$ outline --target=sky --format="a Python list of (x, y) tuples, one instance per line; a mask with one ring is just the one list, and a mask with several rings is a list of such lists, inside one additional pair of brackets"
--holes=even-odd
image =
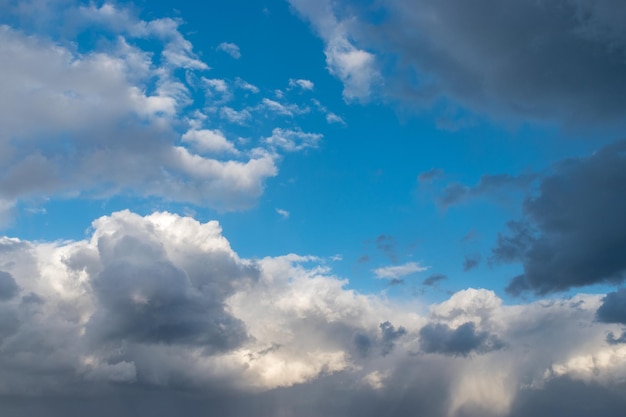
[(626, 205), (626, 3), (616, 0), (555, 0), (547, 3), (516, 0), (232, 0), (227, 2), (0, 0), (0, 331), (0, 413), (4, 416), (232, 416), (287, 417), (378, 416), (487, 417), (623, 415), (626, 399)]

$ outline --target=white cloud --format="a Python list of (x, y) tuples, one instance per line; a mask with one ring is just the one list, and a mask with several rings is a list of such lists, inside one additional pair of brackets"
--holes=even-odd
[(425, 267), (415, 262), (409, 262), (401, 265), (382, 267), (375, 269), (374, 272), (377, 278), (384, 279), (391, 279), (398, 278), (418, 272), (422, 272), (430, 268), (429, 267)]
[[(278, 150), (292, 151), (316, 145), (321, 135), (294, 133), (275, 143), (263, 142), (265, 149), (246, 146), (239, 150), (227, 139), (229, 132), (218, 131), (204, 113), (213, 111), (223, 120), (242, 125), (252, 119), (252, 111), (264, 110), (291, 117), (309, 110), (267, 99), (256, 106), (237, 110), (222, 104), (233, 97), (230, 82), (225, 79), (204, 77), (203, 72), (209, 67), (200, 61), (191, 44), (179, 32), (180, 21), (171, 19), (141, 20), (124, 8), (106, 3), (100, 7), (88, 6), (73, 10), (77, 25), (92, 24), (114, 38), (111, 42), (96, 43), (98, 49), (81, 53), (36, 35), (26, 35), (7, 26), (0, 26), (1, 79), (0, 112), (0, 221), (7, 226), (17, 203), (32, 198), (47, 198), (62, 194), (81, 195), (88, 198), (103, 198), (122, 193), (130, 193), (138, 197), (154, 197), (224, 210), (238, 210), (250, 207), (263, 192), (266, 179), (277, 175)], [(199, 87), (207, 89), (207, 97), (200, 99), (206, 106), (203, 113), (198, 110), (193, 91)], [(259, 88), (236, 77), (232, 88), (257, 93)], [(135, 40), (148, 38), (154, 48), (150, 51), (141, 49)], [(189, 148), (179, 146), (182, 140)]]
[(217, 48), (217, 49), (226, 53), (235, 59), (239, 59), (241, 56), (240, 48), (236, 44), (227, 42), (222, 42), (224, 43), (219, 44)]
[(286, 210), (278, 208), (277, 207), (276, 211), (281, 217), (285, 218), (289, 218), (290, 214), (290, 212)]
[(232, 123), (243, 124), (251, 118), (251, 112), (247, 109), (243, 109), (239, 111), (227, 106), (220, 108), (219, 113), (220, 111), (220, 117), (227, 120)]
[(281, 149), (287, 152), (299, 151), (308, 148), (316, 148), (323, 137), (324, 136), (320, 134), (303, 132), (303, 131), (278, 128), (275, 128), (272, 132), (271, 136), (265, 139), (265, 143), (276, 149)]
[(346, 124), (344, 120), (339, 116), (334, 113), (331, 112), (326, 115), (326, 119), (329, 124), (333, 124), (334, 123), (344, 125)]
[(267, 98), (263, 98), (261, 104), (258, 108), (265, 109), (275, 114), (293, 117), (294, 115), (307, 113), (310, 110), (307, 108), (301, 108), (295, 104), (283, 104), (273, 100)]
[(335, 14), (332, 3), (328, 0), (290, 0), (290, 4), (307, 19), (311, 22), (313, 26), (325, 43), (326, 62), (329, 71), (343, 82), (344, 86), (343, 96), (347, 100), (358, 100), (365, 101), (370, 98), (373, 86), (381, 80), (377, 67), (376, 59), (374, 55), (355, 46), (351, 40), (347, 28), (351, 21), (338, 19)]
[(289, 86), (292, 88), (298, 87), (302, 89), (303, 90), (309, 90), (309, 91), (314, 89), (314, 84), (312, 81), (304, 79), (290, 79), (289, 82)]
[(189, 143), (193, 146), (194, 149), (201, 153), (225, 153), (238, 154), (239, 152), (232, 143), (227, 140), (221, 131), (205, 129), (197, 130), (193, 129), (186, 132), (182, 137), (182, 141)]
[(256, 86), (238, 77), (236, 80), (236, 84), (238, 88), (248, 91), (252, 92), (252, 93), (256, 94), (260, 92), (260, 89)]

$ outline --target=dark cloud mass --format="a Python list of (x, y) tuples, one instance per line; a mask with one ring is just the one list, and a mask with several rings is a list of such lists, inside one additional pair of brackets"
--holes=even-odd
[(10, 273), (4, 271), (0, 271), (0, 301), (8, 300), (12, 298), (17, 294), (19, 289), (14, 279)]
[(618, 323), (626, 325), (626, 289), (622, 288), (617, 291), (609, 293), (604, 297), (603, 302), (596, 314), (599, 321), (607, 323)]
[(513, 222), (509, 224), (509, 234), (501, 234), (493, 251), (493, 261), (522, 261), (524, 273), (513, 279), (508, 287), (509, 292), (516, 294), (527, 291), (543, 294), (599, 283), (618, 283), (624, 281), (626, 270), (626, 222), (624, 216), (626, 207), (626, 141), (620, 141), (602, 148), (587, 158), (569, 159), (556, 164), (552, 173), (541, 180), (537, 195), (527, 198), (524, 204), (525, 222)]
[(467, 322), (454, 329), (450, 328), (448, 325), (439, 323), (428, 324), (420, 330), (420, 346), (422, 351), (426, 353), (437, 353), (445, 355), (462, 356), (466, 356), (473, 352), (480, 353), (484, 353), (495, 350), (501, 349), (504, 345), (498, 338), (484, 331), (478, 331), (473, 322)]
[[(557, 0), (553, 1), (483, 0), (477, 2), (425, 0), (397, 0), (379, 3), (378, 12), (382, 22), (375, 25), (353, 25), (353, 34), (362, 46), (376, 50), (382, 59), (393, 55), (398, 70), (386, 80), (386, 91), (394, 89), (397, 97), (427, 101), (443, 97), (451, 98), (477, 110), (495, 114), (539, 118), (550, 118), (573, 123), (613, 120), (619, 121), (625, 114), (624, 98), (626, 94), (626, 62), (623, 58), (626, 50), (626, 6), (621, 0)], [(371, 9), (355, 6), (353, 1), (345, 0), (339, 3), (351, 4), (353, 13), (361, 13), (364, 23)]]

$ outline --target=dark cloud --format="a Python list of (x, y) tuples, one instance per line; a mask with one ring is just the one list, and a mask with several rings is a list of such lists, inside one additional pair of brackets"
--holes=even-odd
[(443, 190), (442, 194), (438, 199), (439, 204), (445, 208), (461, 203), (470, 199), (485, 196), (501, 198), (505, 192), (512, 190), (526, 190), (536, 178), (536, 174), (524, 174), (517, 176), (506, 174), (501, 174), (493, 175), (485, 174), (480, 179), (478, 183), (472, 187), (459, 183), (454, 183), (450, 184)]
[(389, 321), (387, 321), (379, 325), (382, 334), (381, 338), (382, 344), (382, 352), (383, 356), (389, 354), (393, 349), (395, 345), (395, 341), (407, 333), (406, 329), (401, 326), (396, 329)]
[(626, 140), (608, 145), (586, 158), (568, 159), (556, 165), (550, 175), (542, 179), (537, 195), (527, 198), (524, 203), (525, 221), (509, 223), (510, 234), (499, 236), (492, 260), (499, 261), (522, 261), (524, 273), (514, 278), (506, 289), (514, 295), (528, 290), (541, 294), (599, 283), (618, 283), (623, 281), (626, 273), (626, 224), (624, 218), (626, 204)]
[(11, 299), (18, 293), (19, 289), (13, 277), (10, 273), (4, 271), (0, 271), (0, 301), (9, 300)]
[(484, 353), (495, 350), (501, 349), (504, 345), (498, 338), (484, 331), (477, 331), (475, 324), (472, 322), (466, 322), (454, 330), (447, 325), (442, 323), (432, 323), (425, 326), (420, 330), (420, 346), (422, 351), (426, 353), (437, 353), (446, 355), (461, 356), (466, 356), (473, 352), (480, 353)]
[(596, 312), (596, 316), (599, 321), (606, 323), (615, 323), (626, 324), (626, 289), (622, 288), (617, 291), (609, 293), (603, 298), (603, 302)]
[(599, 384), (576, 380), (566, 377), (560, 377), (548, 381), (543, 388), (539, 389), (530, 388), (522, 389), (516, 398), (507, 417), (524, 417), (531, 416), (544, 417), (557, 416), (580, 417), (596, 416), (609, 417), (622, 417), (626, 406), (626, 387), (623, 383), (608, 387)]
[(417, 179), (420, 184), (429, 183), (441, 177), (445, 174), (443, 169), (433, 168), (429, 170), (424, 172), (423, 172), (418, 175)]
[(394, 236), (386, 235), (382, 234), (377, 237), (375, 241), (376, 248), (389, 258), (390, 261), (395, 263), (397, 260), (396, 246), (397, 246)]
[(436, 285), (440, 282), (447, 279), (447, 276), (446, 276), (442, 274), (435, 274), (426, 278), (422, 283), (425, 286), (431, 286), (431, 287)]
[(389, 355), (393, 350), (398, 339), (407, 334), (407, 330), (401, 326), (397, 328), (387, 320), (379, 325), (380, 333), (379, 335), (371, 335), (361, 331), (356, 332), (353, 337), (353, 343), (357, 350), (361, 356), (367, 356), (375, 348), (383, 356)]
[(482, 259), (481, 255), (479, 254), (475, 254), (473, 255), (465, 256), (465, 258), (463, 264), (463, 269), (466, 273), (467, 272), (477, 267), (480, 263)]
[[(611, 120), (620, 122), (626, 113), (626, 62), (623, 58), (626, 48), (626, 7), (621, 0), (558, 0), (552, 1), (484, 0), (469, 3), (462, 0), (397, 0), (380, 4), (376, 24), (351, 24), (352, 34), (363, 47), (377, 51), (382, 61), (396, 66), (396, 70), (385, 78), (385, 92), (405, 100), (417, 101), (428, 106), (438, 99), (450, 99), (474, 110), (506, 117), (511, 115), (525, 118), (552, 119), (573, 123), (598, 122)], [(351, 6), (351, 13), (358, 15), (363, 22), (370, 22), (370, 9), (353, 0), (342, 0), (342, 4)]]

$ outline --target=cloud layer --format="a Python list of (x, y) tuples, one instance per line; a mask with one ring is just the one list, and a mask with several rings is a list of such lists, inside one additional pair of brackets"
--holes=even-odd
[[(227, 415), (238, 415), (240, 402), (266, 404), (268, 415), (275, 415), (286, 406), (288, 416), (306, 409), (307, 399), (339, 389), (345, 401), (329, 404), (328, 415), (371, 415), (353, 404), (364, 397), (371, 407), (405, 407), (412, 412), (429, 411), (441, 416), (515, 415), (515, 408), (532, 407), (535, 396), (559, 382), (566, 385), (562, 395), (570, 395), (577, 380), (596, 385), (600, 394), (619, 389), (619, 378), (626, 373), (626, 347), (606, 341), (606, 332), (616, 327), (594, 320), (602, 297), (581, 295), (572, 299), (506, 307), (492, 291), (468, 289), (425, 311), (423, 306), (392, 303), (382, 297), (361, 294), (345, 288), (347, 281), (333, 275), (319, 258), (293, 255), (255, 260), (240, 259), (222, 235), (218, 222), (200, 223), (190, 218), (162, 212), (142, 217), (126, 210), (95, 220), (89, 239), (73, 242), (34, 243), (5, 237), (0, 240), (0, 364), (5, 371), (0, 379), (0, 395), (17, 401), (35, 392), (41, 400), (35, 408), (57, 398), (88, 399), (89, 408), (108, 397), (121, 395), (149, 410), (154, 406), (144, 402), (159, 392), (175, 402), (198, 391), (206, 398), (221, 396), (220, 406)], [(55, 404), (46, 415), (58, 415), (66, 406)], [(407, 390), (412, 392), (409, 404), (399, 399)], [(426, 386), (446, 386), (435, 395)], [(11, 400), (0, 407), (11, 416)], [(121, 410), (112, 402), (105, 410)], [(190, 402), (203, 404), (200, 396)], [(304, 388), (308, 396), (297, 396)]]

